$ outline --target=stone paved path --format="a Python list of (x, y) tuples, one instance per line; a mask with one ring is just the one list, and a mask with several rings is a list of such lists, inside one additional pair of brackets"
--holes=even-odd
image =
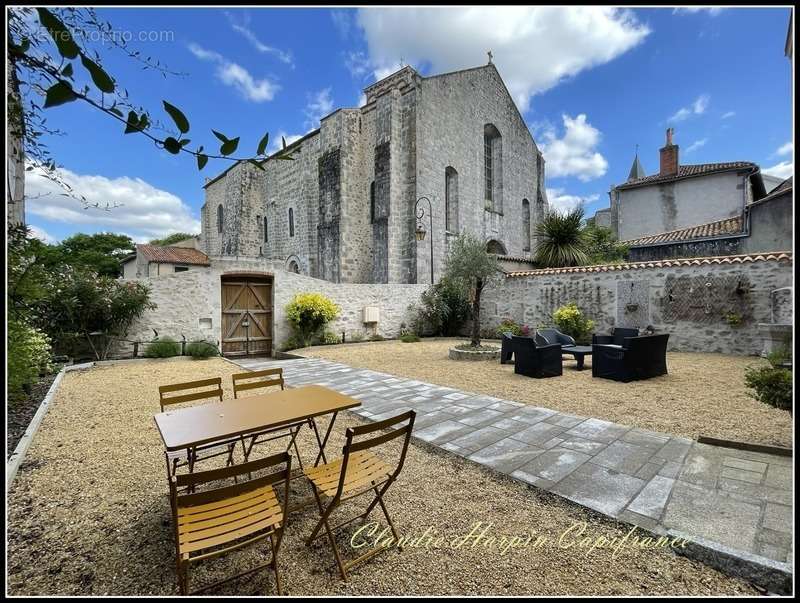
[(375, 422), (412, 408), (417, 411), (414, 437), (530, 484), (542, 488), (606, 515), (658, 533), (683, 533), (713, 551), (723, 565), (749, 560), (783, 574), (792, 572), (792, 458), (706, 445), (685, 438), (656, 433), (597, 419), (565, 414), (552, 410), (422, 382), (315, 358), (291, 360), (242, 360), (237, 363), (251, 370), (281, 365), (288, 385), (319, 384), (361, 400), (362, 406), (352, 412)]

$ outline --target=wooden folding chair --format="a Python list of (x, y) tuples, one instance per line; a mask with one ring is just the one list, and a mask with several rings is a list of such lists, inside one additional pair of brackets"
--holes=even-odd
[[(181, 595), (197, 594), (239, 577), (270, 567), (274, 572), (278, 594), (282, 594), (277, 558), (285, 530), (289, 495), (289, 478), (291, 470), (291, 456), (285, 452), (254, 461), (223, 468), (172, 476), (170, 480), (170, 494), (175, 532), (177, 575)], [(198, 589), (194, 593), (189, 593), (189, 568), (193, 563), (214, 558), (259, 542), (268, 538), (272, 556), (270, 561)], [(203, 485), (232, 479), (238, 482), (203, 490)], [(279, 501), (273, 486), (281, 481), (284, 485), (283, 502)], [(246, 474), (257, 476), (242, 482), (237, 480)], [(283, 463), (284, 469), (267, 471)]]
[[(161, 412), (172, 405), (198, 401), (216, 399), (223, 402), (222, 379), (219, 377), (213, 378), (162, 386), (159, 387)], [(228, 454), (227, 465), (233, 464), (233, 454), (235, 447), (239, 440), (234, 440), (212, 443), (187, 450), (169, 451), (165, 453), (167, 465), (168, 478), (175, 474), (180, 466), (189, 466), (189, 472), (193, 471), (195, 463)]]
[[(306, 423), (313, 427), (310, 419), (299, 423), (287, 425), (244, 436), (241, 441), (245, 461), (249, 460), (252, 450), (255, 445), (287, 437), (291, 439), (286, 449), (294, 447), (298, 462), (301, 469), (303, 468), (302, 460), (296, 442), (296, 438), (302, 426)], [(281, 367), (261, 370), (235, 374), (232, 375), (234, 398), (239, 398), (239, 392), (279, 386), (282, 390), (286, 389)], [(244, 442), (249, 437), (249, 443)]]
[[(305, 470), (306, 477), (310, 480), (321, 517), (305, 543), (309, 546), (318, 536), (318, 532), (324, 528), (332, 547), (335, 559), (343, 580), (347, 581), (347, 570), (386, 549), (385, 547), (375, 548), (348, 562), (343, 561), (337, 546), (334, 534), (336, 530), (358, 519), (365, 519), (376, 505), (380, 506), (395, 539), (400, 540), (386, 506), (383, 497), (402, 469), (410, 440), (416, 413), (412, 410), (373, 424), (346, 429), (346, 441), (341, 459)], [(372, 492), (375, 496), (365, 512), (332, 528), (329, 522), (331, 514), (343, 502)], [(381, 445), (399, 437), (404, 437), (403, 447), (397, 464), (394, 469), (368, 450)], [(392, 427), (405, 421), (407, 425), (355, 443), (354, 438)], [(321, 494), (330, 497), (327, 507), (323, 505)]]

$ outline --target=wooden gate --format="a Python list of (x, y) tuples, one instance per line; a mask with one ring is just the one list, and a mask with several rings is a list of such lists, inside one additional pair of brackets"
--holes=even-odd
[(221, 295), (222, 318), (221, 323), (222, 352), (224, 356), (272, 355), (272, 277), (222, 276)]

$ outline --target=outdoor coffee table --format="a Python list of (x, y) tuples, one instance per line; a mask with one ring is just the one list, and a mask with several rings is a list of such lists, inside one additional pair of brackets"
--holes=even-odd
[(584, 367), (584, 360), (586, 355), (592, 355), (592, 346), (576, 346), (562, 347), (562, 353), (571, 355), (577, 360), (577, 370), (581, 371)]
[[(165, 447), (168, 452), (183, 450), (190, 451), (198, 446), (218, 441), (225, 441), (274, 428), (310, 421), (320, 450), (313, 465), (318, 466), (320, 460), (327, 463), (324, 450), (339, 411), (361, 406), (360, 401), (319, 385), (309, 385), (266, 394), (169, 410), (156, 414), (154, 418)], [(328, 414), (332, 415), (324, 436), (321, 438), (314, 419)]]

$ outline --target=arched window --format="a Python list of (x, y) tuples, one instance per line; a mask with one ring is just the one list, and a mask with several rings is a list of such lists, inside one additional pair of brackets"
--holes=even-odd
[(529, 252), (531, 247), (531, 211), (529, 199), (523, 199), (522, 206), (523, 250)]
[(295, 232), (294, 223), (294, 215), (293, 208), (289, 208), (288, 212), (289, 226), (289, 233), (290, 237), (294, 237)]
[(488, 253), (493, 254), (502, 255), (506, 255), (506, 250), (503, 244), (496, 240), (490, 240), (487, 244), (486, 248)]
[(268, 221), (267, 216), (263, 216), (263, 242), (267, 243), (269, 241), (268, 234)]
[(375, 223), (376, 202), (375, 197), (375, 183), (373, 180), (370, 185), (370, 222)]
[(445, 170), (445, 228), (447, 232), (459, 233), (458, 216), (458, 173), (453, 167), (449, 166)]
[(500, 133), (493, 124), (485, 124), (484, 129), (484, 195), (487, 209), (500, 213), (502, 212), (502, 141)]
[(299, 266), (297, 262), (295, 260), (291, 260), (289, 263), (288, 267), (288, 271), (291, 272), (299, 274), (300, 272)]
[(224, 219), (223, 206), (220, 204), (217, 209), (217, 223), (218, 233), (223, 233)]

